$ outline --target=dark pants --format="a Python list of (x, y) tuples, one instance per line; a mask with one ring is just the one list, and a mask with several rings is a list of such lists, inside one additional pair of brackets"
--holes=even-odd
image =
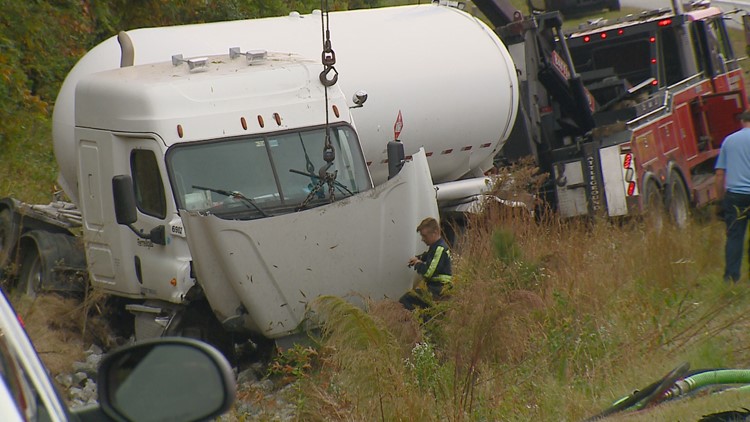
[(727, 192), (724, 197), (723, 202), (723, 207), (725, 215), (726, 233), (725, 257), (726, 263), (724, 277), (725, 281), (735, 281), (739, 280), (743, 253), (744, 241), (747, 229), (748, 209), (750, 209), (750, 195)]

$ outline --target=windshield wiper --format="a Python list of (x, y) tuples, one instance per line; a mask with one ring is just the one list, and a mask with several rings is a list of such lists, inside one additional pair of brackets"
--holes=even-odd
[[(301, 175), (309, 177), (313, 179), (320, 180), (320, 176), (316, 175), (312, 173), (302, 171), (294, 169), (289, 169), (290, 172)], [(345, 185), (337, 181), (334, 181), (334, 185), (338, 188), (340, 192), (347, 192), (350, 196), (354, 195), (352, 191), (348, 189)]]
[(196, 185), (192, 185), (193, 189), (207, 190), (229, 197), (240, 199), (250, 205), (254, 208), (264, 217), (269, 217), (269, 215), (252, 199), (244, 195), (238, 191), (230, 191), (208, 187), (200, 186)]

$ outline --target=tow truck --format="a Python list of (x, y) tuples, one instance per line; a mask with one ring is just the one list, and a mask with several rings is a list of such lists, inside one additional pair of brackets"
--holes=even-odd
[(733, 50), (725, 23), (728, 14), (704, 2), (684, 6), (675, 2), (672, 7), (629, 15), (613, 20), (593, 20), (571, 31), (563, 29), (560, 12), (535, 13), (526, 17), (502, 0), (476, 0), (475, 4), (486, 16), (509, 49), (517, 67), (521, 89), (521, 103), (515, 127), (501, 154), (501, 160), (510, 161), (533, 154), (541, 170), (551, 175), (543, 190), (544, 197), (565, 217), (602, 214), (613, 218), (666, 210), (678, 227), (686, 224), (691, 207), (700, 207), (717, 199), (714, 184), (713, 166), (724, 138), (741, 126), (735, 117), (747, 108), (746, 89), (738, 58)]

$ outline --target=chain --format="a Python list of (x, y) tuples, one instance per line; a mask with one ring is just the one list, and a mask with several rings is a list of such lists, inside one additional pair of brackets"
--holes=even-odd
[(320, 178), (303, 202), (298, 206), (296, 210), (299, 211), (305, 209), (311, 200), (322, 190), (324, 185), (328, 184), (328, 190), (329, 198), (331, 203), (335, 201), (335, 182), (337, 175), (337, 169), (333, 173), (329, 173), (325, 172), (325, 177)]

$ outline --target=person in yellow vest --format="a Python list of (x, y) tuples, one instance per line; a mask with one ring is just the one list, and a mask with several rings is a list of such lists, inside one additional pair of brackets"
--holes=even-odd
[(418, 226), (417, 230), (422, 240), (428, 247), (427, 251), (417, 256), (412, 257), (408, 262), (408, 266), (413, 268), (416, 272), (422, 276), (422, 281), (413, 289), (402, 296), (398, 301), (407, 309), (412, 310), (417, 307), (425, 308), (431, 305), (432, 301), (437, 301), (447, 296), (453, 285), (452, 281), (451, 254), (448, 246), (442, 237), (438, 221), (432, 217), (424, 219)]

